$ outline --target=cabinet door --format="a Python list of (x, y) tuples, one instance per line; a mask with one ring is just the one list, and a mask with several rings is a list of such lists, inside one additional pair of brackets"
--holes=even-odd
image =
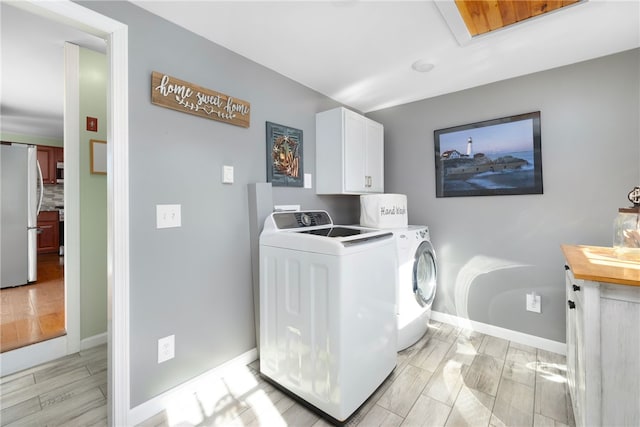
[(585, 330), (585, 310), (581, 296), (574, 293), (575, 307), (574, 313), (575, 319), (574, 327), (575, 329), (574, 341), (575, 339), (575, 352), (574, 357), (575, 363), (574, 370), (575, 396), (574, 409), (575, 407), (574, 416), (576, 420), (576, 425), (585, 425), (586, 393), (586, 381), (587, 383), (586, 368), (587, 364), (585, 350), (586, 343), (585, 338), (586, 331)]
[(637, 330), (640, 323), (640, 289), (636, 286), (611, 286), (604, 289), (602, 293), (601, 308), (602, 406), (602, 420), (611, 426), (640, 426), (640, 335)]
[(375, 193), (384, 193), (384, 143), (383, 126), (371, 120), (367, 120), (366, 129), (366, 167), (365, 174), (368, 180), (368, 186), (365, 191)]
[(345, 190), (349, 192), (364, 192), (366, 188), (365, 158), (366, 152), (366, 132), (365, 121), (363, 117), (345, 109), (344, 114), (344, 152)]
[(58, 213), (53, 211), (42, 211), (38, 217), (37, 223), (39, 230), (37, 241), (38, 241), (38, 253), (57, 253), (59, 250), (59, 224)]
[(40, 168), (42, 172), (43, 180), (44, 184), (55, 184), (56, 182), (55, 158), (54, 147), (42, 146), (37, 146), (37, 157)]
[[(566, 347), (567, 379), (571, 396), (574, 406), (576, 398), (575, 391), (575, 373), (576, 359), (575, 324), (576, 320), (575, 313), (575, 304), (572, 309), (568, 301), (575, 303), (575, 298), (573, 294), (572, 281), (573, 275), (568, 269), (566, 272), (566, 295), (567, 299), (566, 312)], [(574, 407), (574, 413), (576, 412)]]
[(55, 157), (55, 161), (56, 163), (61, 162), (61, 163), (64, 162), (64, 151), (62, 147), (55, 147), (54, 149)]

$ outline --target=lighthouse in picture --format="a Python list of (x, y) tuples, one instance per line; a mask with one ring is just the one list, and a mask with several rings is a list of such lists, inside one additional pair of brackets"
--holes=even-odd
[(472, 142), (472, 137), (470, 137), (468, 138), (467, 149), (467, 153), (466, 151), (467, 156), (472, 157), (473, 157)]

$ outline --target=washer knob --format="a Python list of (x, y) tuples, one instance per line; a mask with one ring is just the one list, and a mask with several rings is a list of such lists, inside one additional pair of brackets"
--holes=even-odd
[(310, 226), (312, 222), (312, 220), (310, 216), (308, 214), (304, 213), (302, 213), (300, 218), (301, 222), (304, 226)]

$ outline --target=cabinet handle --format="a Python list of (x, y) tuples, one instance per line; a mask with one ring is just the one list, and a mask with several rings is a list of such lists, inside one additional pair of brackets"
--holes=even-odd
[(580, 286), (573, 284), (572, 287), (573, 287), (573, 291), (575, 292), (580, 291), (581, 287), (580, 289)]
[(569, 309), (575, 309), (575, 302), (570, 300), (567, 300)]
[(564, 268), (566, 271), (570, 270), (570, 267), (569, 266), (565, 264), (564, 267)]

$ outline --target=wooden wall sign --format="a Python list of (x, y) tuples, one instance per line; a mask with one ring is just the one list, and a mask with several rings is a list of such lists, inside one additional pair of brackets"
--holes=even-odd
[(152, 75), (152, 103), (167, 108), (247, 128), (250, 126), (250, 103), (179, 79), (154, 71)]

